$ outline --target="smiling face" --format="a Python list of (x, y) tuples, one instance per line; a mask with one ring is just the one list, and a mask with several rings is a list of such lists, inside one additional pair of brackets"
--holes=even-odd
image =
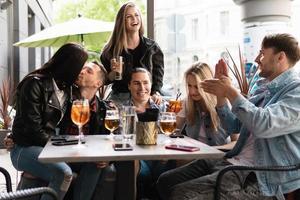
[(294, 66), (298, 62), (300, 58), (300, 53), (299, 42), (291, 35), (284, 33), (279, 33), (277, 34), (272, 34), (265, 36), (261, 44), (261, 49), (258, 55), (255, 60), (258, 64), (260, 71), (260, 76), (265, 78), (271, 81), (277, 77), (282, 73)]
[(282, 52), (274, 53), (274, 50), (271, 48), (262, 48), (260, 51), (259, 55), (256, 57), (255, 62), (257, 62), (260, 70), (259, 76), (266, 78), (271, 81), (281, 73), (281, 69), (279, 60), (280, 58), (280, 53)]
[(131, 81), (129, 83), (128, 87), (131, 94), (132, 98), (135, 102), (141, 102), (148, 101), (150, 97), (151, 87), (151, 81), (149, 76), (148, 73), (144, 72), (135, 72), (137, 73), (133, 73), (131, 77)]
[(126, 31), (129, 32), (135, 32), (139, 31), (139, 30), (141, 26), (141, 18), (139, 10), (135, 7), (129, 6), (131, 7), (127, 7), (125, 14), (125, 23)]
[(102, 85), (102, 81), (100, 79), (100, 75), (101, 71), (99, 67), (95, 64), (91, 62), (87, 62), (83, 67), (76, 81), (76, 83), (79, 87), (94, 88), (98, 88)]

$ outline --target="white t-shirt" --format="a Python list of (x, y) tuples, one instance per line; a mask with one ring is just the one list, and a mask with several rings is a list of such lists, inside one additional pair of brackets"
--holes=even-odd
[(66, 95), (64, 91), (59, 89), (54, 79), (52, 79), (55, 92), (56, 95), (61, 107), (62, 107), (66, 99)]
[[(238, 155), (233, 157), (234, 158), (228, 159), (226, 159), (230, 162), (235, 165), (243, 165), (250, 166), (254, 165), (254, 140), (255, 142), (254, 136), (251, 132), (250, 135), (247, 140), (245, 144), (245, 145), (242, 150)], [(264, 100), (262, 100), (259, 104), (259, 105), (257, 106), (262, 107), (264, 103)]]
[(233, 157), (234, 158), (227, 159), (229, 162), (235, 165), (240, 165), (253, 166), (254, 164), (254, 137), (252, 133), (250, 133), (250, 135), (247, 140), (245, 145), (242, 150), (238, 155)]

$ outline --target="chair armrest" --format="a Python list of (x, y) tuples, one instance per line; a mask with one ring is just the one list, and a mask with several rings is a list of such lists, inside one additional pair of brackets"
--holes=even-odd
[(215, 200), (219, 200), (220, 198), (220, 192), (222, 179), (225, 173), (236, 170), (243, 171), (290, 171), (299, 170), (300, 168), (300, 162), (299, 164), (287, 166), (244, 166), (234, 165), (228, 166), (222, 169), (219, 173), (216, 180), (215, 195)]
[(1, 167), (0, 168), (0, 172), (4, 175), (6, 182), (6, 186), (7, 192), (11, 192), (12, 190), (12, 185), (11, 178), (9, 172), (5, 169)]
[(9, 200), (22, 198), (27, 197), (31, 197), (36, 195), (45, 194), (45, 193), (50, 195), (54, 200), (58, 200), (58, 197), (56, 192), (52, 189), (48, 187), (41, 187), (37, 188), (33, 188), (21, 190), (18, 190), (14, 192), (4, 193), (0, 193), (0, 200)]

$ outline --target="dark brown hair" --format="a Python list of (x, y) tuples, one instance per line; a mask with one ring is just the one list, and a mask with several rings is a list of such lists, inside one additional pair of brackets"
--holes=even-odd
[(35, 74), (40, 74), (46, 76), (48, 76), (65, 83), (67, 86), (71, 86), (74, 83), (82, 69), (83, 65), (84, 65), (88, 58), (88, 54), (87, 52), (81, 45), (73, 43), (67, 43), (58, 49), (48, 62), (44, 64), (41, 68), (34, 71), (28, 74), (23, 80), (30, 75)]
[(101, 65), (98, 61), (95, 60), (91, 62), (99, 67), (99, 69), (100, 69), (98, 78), (104, 82), (102, 83), (105, 83), (107, 79), (107, 71), (102, 64)]
[(300, 51), (298, 42), (292, 35), (285, 33), (281, 34), (273, 34), (265, 36), (262, 42), (262, 48), (271, 48), (275, 51), (273, 52), (276, 53), (283, 51), (286, 55), (288, 59), (291, 66), (293, 66), (299, 61), (300, 57)]
[(132, 75), (136, 73), (144, 73), (148, 74), (150, 80), (152, 83), (152, 75), (151, 74), (147, 69), (138, 67), (139, 68), (135, 68), (131, 70), (129, 77), (129, 85), (131, 80), (132, 80)]

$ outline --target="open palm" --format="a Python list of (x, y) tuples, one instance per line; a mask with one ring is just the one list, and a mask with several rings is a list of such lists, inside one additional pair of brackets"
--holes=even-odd
[(221, 58), (215, 66), (215, 73), (214, 78), (219, 79), (223, 76), (227, 76), (228, 78), (228, 68), (224, 60), (222, 59)]

